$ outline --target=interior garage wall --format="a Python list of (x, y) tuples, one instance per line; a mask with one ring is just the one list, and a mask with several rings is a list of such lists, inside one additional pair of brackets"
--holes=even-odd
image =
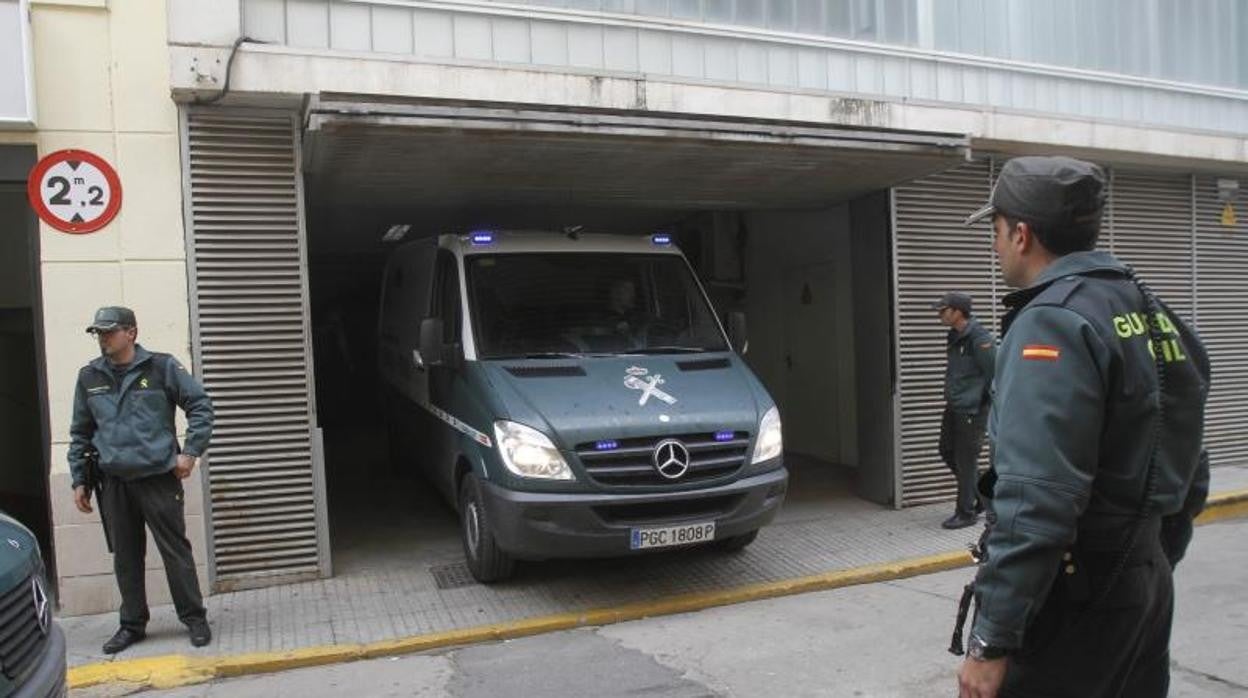
[(849, 212), (848, 204), (831, 208), (811, 211), (751, 212), (744, 217), (747, 233), (746, 260), (747, 312), (750, 340), (749, 362), (780, 407), (786, 430), (786, 450), (849, 466), (859, 465), (856, 404)]

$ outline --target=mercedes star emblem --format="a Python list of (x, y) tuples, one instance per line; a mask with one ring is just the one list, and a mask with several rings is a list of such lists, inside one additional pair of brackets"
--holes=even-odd
[(44, 635), (48, 634), (50, 622), (49, 599), (37, 575), (32, 580), (32, 596), (38, 624), (41, 631)]
[(10, 538), (6, 540), (12, 548), (13, 547), (16, 550), (21, 550), (21, 543), (14, 539)]
[(690, 462), (690, 455), (688, 450), (680, 441), (668, 439), (659, 443), (655, 449), (653, 456), (653, 464), (659, 474), (666, 479), (675, 480), (685, 475), (689, 468)]

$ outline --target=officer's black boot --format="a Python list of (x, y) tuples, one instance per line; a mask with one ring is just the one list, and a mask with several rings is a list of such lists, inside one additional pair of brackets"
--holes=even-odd
[(212, 634), (209, 626), (206, 620), (197, 620), (188, 624), (188, 628), (190, 637), (191, 644), (196, 647), (202, 647), (207, 645), (211, 642)]
[(975, 525), (978, 521), (978, 516), (974, 514), (966, 514), (958, 512), (952, 516), (941, 524), (944, 529), (959, 529)]
[(102, 649), (105, 654), (115, 654), (144, 639), (146, 635), (144, 631), (122, 626), (109, 640), (105, 642)]

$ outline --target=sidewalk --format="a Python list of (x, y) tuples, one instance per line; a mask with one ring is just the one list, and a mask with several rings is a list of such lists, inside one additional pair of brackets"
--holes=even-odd
[[(358, 565), (330, 579), (212, 596), (207, 606), (216, 637), (211, 647), (193, 649), (170, 607), (154, 607), (147, 640), (114, 659), (100, 654), (100, 644), (116, 629), (115, 613), (61, 620), (68, 636), (70, 667), (164, 655), (180, 655), (191, 660), (244, 654), (286, 652), (336, 645), (363, 645), (568, 614), (573, 618), (595, 609), (631, 608), (613, 619), (644, 616), (771, 596), (803, 590), (783, 588), (786, 581), (823, 575), (820, 588), (950, 568), (970, 562), (961, 552), (978, 534), (978, 528), (947, 532), (938, 525), (949, 513), (945, 504), (896, 511), (860, 500), (841, 487), (825, 483), (824, 491), (807, 487), (747, 551), (734, 556), (710, 551), (675, 552), (636, 558), (583, 562), (561, 562), (524, 565), (514, 581), (491, 587), (475, 584), (456, 585), (461, 554), (454, 548), (443, 548), (433, 557), (393, 559)], [(1248, 466), (1214, 470), (1213, 493), (1248, 489)], [(870, 567), (869, 573), (839, 580), (827, 575)], [(692, 599), (694, 606), (661, 606), (673, 598)], [(896, 563), (930, 557), (925, 568)], [(602, 623), (604, 615), (582, 619)], [(892, 568), (871, 568), (892, 563)]]

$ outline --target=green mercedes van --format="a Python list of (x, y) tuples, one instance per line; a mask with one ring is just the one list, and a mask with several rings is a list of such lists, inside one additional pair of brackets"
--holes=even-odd
[(0, 698), (42, 698), (66, 695), (66, 647), (64, 635), (52, 617), (51, 601), (47, 591), (44, 566), (35, 536), (25, 527), (14, 519), (0, 512)]
[[(379, 364), (392, 452), (400, 467), (421, 469), (458, 513), (467, 566), (479, 582), (507, 579), (516, 560), (619, 556), (678, 546), (713, 545), (727, 550), (742, 549), (774, 518), (785, 496), (788, 475), (784, 466), (780, 415), (770, 395), (734, 349), (689, 263), (668, 235), (625, 236), (491, 231), (413, 241), (394, 250), (383, 276), (379, 328)], [(728, 319), (737, 348), (744, 345), (744, 317), (738, 314)]]

